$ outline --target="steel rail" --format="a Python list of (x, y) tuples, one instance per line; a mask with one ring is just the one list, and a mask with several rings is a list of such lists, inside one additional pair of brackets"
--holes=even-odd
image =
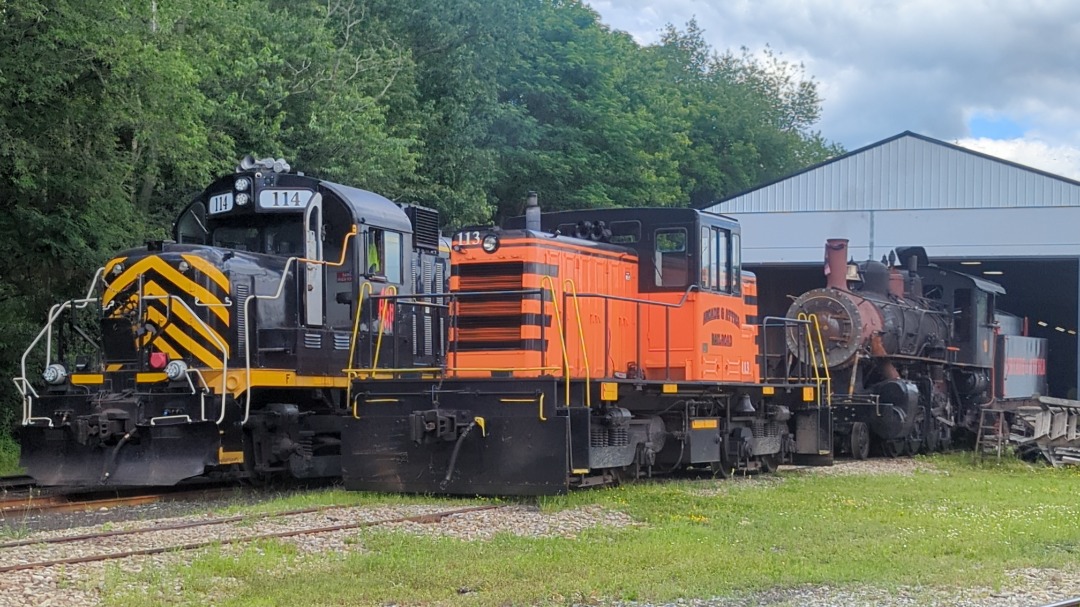
[(364, 528), (393, 523), (408, 522), (431, 524), (453, 515), (496, 509), (500, 506), (489, 505), (418, 515), (373, 521), (367, 521), (314, 528), (284, 531), (231, 538), (218, 538), (173, 545), (111, 553), (24, 563), (0, 567), (0, 573), (41, 568), (58, 565), (65, 565), (104, 561), (139, 556), (146, 556), (168, 552), (192, 550), (217, 545), (228, 545), (268, 539), (275, 539), (332, 532), (342, 530)]
[(51, 495), (0, 500), (0, 515), (11, 514), (22, 514), (48, 512), (71, 512), (120, 506), (133, 506), (149, 504), (168, 500), (211, 497), (217, 494), (232, 494), (233, 487), (225, 487), (175, 492), (171, 492), (96, 499), (81, 500), (70, 494)]

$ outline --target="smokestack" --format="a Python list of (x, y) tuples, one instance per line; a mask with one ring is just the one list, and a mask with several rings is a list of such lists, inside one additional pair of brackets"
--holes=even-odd
[(536, 231), (541, 231), (541, 211), (538, 202), (538, 196), (536, 192), (528, 192), (525, 213), (525, 230)]
[(828, 239), (826, 244), (825, 267), (825, 272), (828, 287), (847, 290), (847, 285), (846, 277), (847, 271), (847, 246), (849, 241), (846, 239)]

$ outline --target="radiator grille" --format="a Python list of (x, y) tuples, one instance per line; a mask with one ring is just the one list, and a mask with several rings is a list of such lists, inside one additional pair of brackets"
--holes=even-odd
[[(458, 351), (497, 350), (517, 350), (523, 347), (521, 331), (523, 294), (519, 293), (494, 293), (490, 295), (479, 295), (465, 296), (458, 299), (458, 313), (456, 321), (456, 347)], [(459, 279), (459, 291), (466, 292), (503, 291), (520, 291), (523, 287), (524, 262), (501, 262), (495, 263), (463, 264), (457, 267)]]

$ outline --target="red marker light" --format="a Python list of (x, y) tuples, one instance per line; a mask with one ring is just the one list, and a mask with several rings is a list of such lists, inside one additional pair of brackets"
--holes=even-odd
[(151, 352), (149, 360), (149, 367), (155, 370), (163, 370), (169, 360), (166, 354), (162, 352)]

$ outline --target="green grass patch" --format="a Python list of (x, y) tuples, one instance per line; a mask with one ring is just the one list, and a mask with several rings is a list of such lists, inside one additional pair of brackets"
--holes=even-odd
[[(944, 586), (998, 585), (1005, 570), (1021, 567), (1058, 567), (1080, 565), (1080, 509), (1075, 498), (1080, 470), (1031, 467), (1011, 461), (1002, 465), (974, 462), (962, 455), (927, 459), (932, 470), (909, 475), (847, 476), (796, 472), (758, 479), (727, 481), (681, 481), (627, 486), (540, 500), (545, 512), (596, 504), (631, 515), (640, 525), (627, 528), (594, 528), (573, 539), (520, 537), (503, 534), (488, 542), (465, 542), (448, 538), (423, 538), (379, 529), (357, 531), (356, 550), (344, 554), (300, 555), (286, 543), (270, 542), (246, 549), (237, 557), (214, 551), (195, 557), (184, 571), (142, 573), (144, 585), (184, 588), (158, 596), (128, 592), (110, 599), (117, 606), (150, 604), (248, 606), (285, 604), (324, 605), (500, 605), (586, 603), (604, 599), (664, 601), (679, 597), (711, 597), (806, 584), (896, 587), (903, 585)], [(415, 498), (329, 492), (316, 499), (370, 503), (411, 503)], [(116, 572), (116, 584), (131, 580)], [(437, 501), (451, 508), (460, 502)]]
[(25, 471), (19, 465), (19, 459), (20, 451), (18, 443), (7, 433), (0, 433), (0, 476), (20, 475)]

